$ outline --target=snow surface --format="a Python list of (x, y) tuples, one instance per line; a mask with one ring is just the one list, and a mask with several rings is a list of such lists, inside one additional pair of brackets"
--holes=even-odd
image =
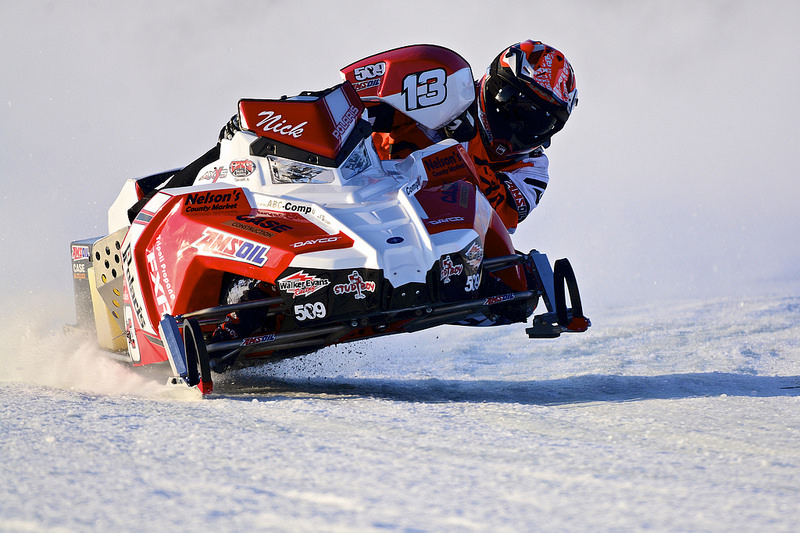
[(13, 355), (0, 384), (0, 531), (120, 531), (204, 529), (226, 531), (754, 531), (796, 531), (800, 512), (800, 297), (705, 301), (600, 314), (589, 333), (552, 340), (527, 340), (523, 325), (478, 330), (451, 327), (335, 347), (302, 358), (216, 376), (216, 395), (203, 401), (186, 389), (166, 389), (163, 377), (114, 363), (80, 340), (58, 332), (26, 331), (22, 338), (2, 338), (3, 353)]

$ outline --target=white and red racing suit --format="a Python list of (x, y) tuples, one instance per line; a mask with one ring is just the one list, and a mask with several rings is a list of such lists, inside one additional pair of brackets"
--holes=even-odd
[[(491, 160), (481, 139), (480, 133), (477, 129), (473, 138), (462, 144), (471, 158), (477, 171), (481, 190), (498, 214), (508, 230), (512, 234), (519, 223), (523, 221), (538, 204), (549, 182), (548, 159), (540, 147), (533, 150), (527, 154), (506, 160), (495, 161)], [(429, 146), (445, 138), (440, 132), (428, 129), (400, 113), (395, 113), (390, 131), (386, 132), (376, 131), (373, 135), (373, 141), (381, 159), (397, 159), (405, 157), (413, 151)]]

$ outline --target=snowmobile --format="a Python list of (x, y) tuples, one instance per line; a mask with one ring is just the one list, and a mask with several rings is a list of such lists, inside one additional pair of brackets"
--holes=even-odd
[(372, 143), (367, 107), (385, 104), (434, 130), (445, 126), (464, 113), (474, 96), (472, 71), (464, 59), (443, 47), (416, 45), (371, 56), (342, 69), (343, 82), (326, 90), (275, 99), (241, 99), (237, 113), (221, 133), (218, 146), (183, 168), (127, 181), (108, 212), (108, 235), (71, 242), (77, 328), (92, 332), (103, 349), (137, 366), (169, 362), (173, 383), (184, 383), (208, 395), (213, 389), (212, 374), (232, 367), (299, 356), (336, 344), (450, 324), (468, 326), (497, 325), (528, 321), (541, 298), (547, 310), (535, 316), (526, 331), (530, 338), (554, 338), (565, 332), (584, 332), (591, 324), (583, 313), (575, 276), (567, 258), (551, 264), (544, 253), (515, 251), (508, 231), (478, 187), (475, 170), (463, 147), (452, 138), (414, 152), (402, 160), (380, 160)]

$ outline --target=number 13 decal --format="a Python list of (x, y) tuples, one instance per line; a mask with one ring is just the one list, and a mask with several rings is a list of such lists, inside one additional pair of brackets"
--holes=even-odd
[(428, 107), (440, 104), (446, 99), (446, 74), (445, 70), (440, 68), (430, 70), (406, 76), (403, 80), (403, 87), (402, 91), (405, 97), (406, 109), (410, 111), (422, 107)]

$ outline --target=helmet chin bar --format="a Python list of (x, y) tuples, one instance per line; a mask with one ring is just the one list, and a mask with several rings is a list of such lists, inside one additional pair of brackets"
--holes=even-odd
[(566, 111), (517, 81), (509, 79), (504, 73), (490, 71), (480, 82), (480, 100), (478, 110), (482, 139), (492, 160), (497, 161), (521, 156), (541, 146), (549, 145), (550, 138), (564, 127), (569, 115)]
[(557, 120), (554, 126), (548, 131), (544, 133), (523, 139), (518, 136), (518, 132), (510, 129), (503, 133), (506, 134), (497, 135), (492, 129), (492, 124), (489, 120), (486, 124), (488, 131), (481, 127), (482, 140), (487, 148), (487, 152), (493, 160), (509, 159), (526, 154), (539, 147), (545, 147), (549, 146), (551, 137), (561, 130), (565, 124), (562, 120)]
[(512, 140), (516, 138), (516, 134), (512, 136), (511, 147), (511, 151), (512, 155), (520, 155), (531, 151), (538, 147), (545, 145), (545, 144), (549, 145), (549, 142), (552, 136), (563, 128), (565, 122), (557, 121), (555, 125), (548, 132), (536, 136), (528, 142), (522, 142), (514, 143)]

